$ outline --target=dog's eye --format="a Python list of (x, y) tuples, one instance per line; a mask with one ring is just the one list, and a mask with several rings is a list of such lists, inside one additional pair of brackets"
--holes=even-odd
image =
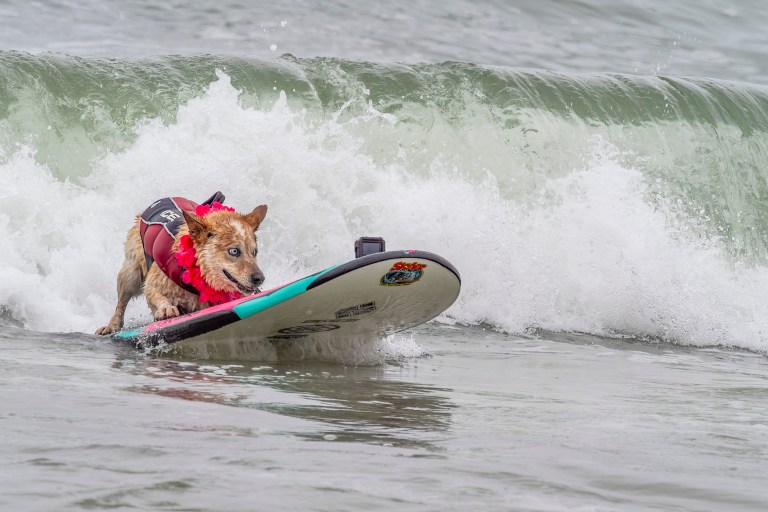
[(230, 255), (234, 257), (238, 257), (240, 254), (240, 249), (236, 248), (230, 248), (228, 252), (229, 252)]
[(255, 248), (252, 253), (254, 257), (256, 257), (258, 252), (257, 248), (256, 250)]

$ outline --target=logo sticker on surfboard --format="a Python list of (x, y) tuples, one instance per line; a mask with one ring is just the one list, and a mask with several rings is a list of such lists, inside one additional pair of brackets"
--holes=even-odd
[(409, 285), (419, 280), (423, 275), (427, 265), (419, 263), (397, 262), (392, 267), (380, 280), (380, 285), (385, 286), (400, 286)]

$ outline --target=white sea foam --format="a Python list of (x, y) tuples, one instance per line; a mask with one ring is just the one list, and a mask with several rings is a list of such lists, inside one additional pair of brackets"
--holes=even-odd
[[(768, 318), (762, 298), (768, 282), (767, 269), (742, 265), (729, 259), (718, 241), (696, 237), (688, 227), (697, 223), (657, 198), (649, 201), (650, 190), (641, 171), (620, 163), (616, 148), (599, 138), (579, 142), (583, 159), (560, 159), (557, 171), (526, 182), (500, 179), (499, 158), (492, 173), (483, 166), (473, 167), (471, 156), (438, 154), (433, 142), (442, 136), (432, 132), (423, 141), (427, 151), (412, 140), (407, 147), (396, 144), (408, 128), (371, 107), (351, 117), (292, 110), (283, 94), (268, 112), (242, 107), (227, 75), (221, 74), (204, 95), (180, 106), (175, 124), (152, 120), (136, 127), (137, 139), (127, 150), (95, 160), (87, 177), (75, 182), (56, 180), (46, 166), (36, 161), (31, 147), (20, 147), (0, 165), (0, 304), (29, 329), (91, 332), (109, 318), (115, 301), (115, 277), (122, 260), (122, 242), (135, 214), (159, 197), (178, 194), (200, 201), (219, 189), (227, 195), (227, 203), (243, 211), (265, 202), (271, 208), (261, 231), (261, 262), (271, 286), (350, 259), (353, 240), (362, 235), (385, 236), (389, 248), (416, 248), (436, 252), (453, 262), (462, 274), (463, 292), (446, 317), (466, 323), (487, 322), (513, 333), (541, 329), (662, 338), (693, 345), (728, 345), (767, 351)], [(133, 324), (150, 320), (147, 307), (139, 299), (130, 306), (127, 320)], [(530, 175), (525, 162), (508, 159), (508, 177)], [(405, 341), (403, 351), (413, 351), (413, 343)], [(445, 138), (457, 138), (447, 126)], [(390, 342), (386, 353), (396, 354)]]

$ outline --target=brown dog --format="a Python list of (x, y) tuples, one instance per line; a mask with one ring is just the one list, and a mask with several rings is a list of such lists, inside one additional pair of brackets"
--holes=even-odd
[[(96, 334), (105, 335), (122, 329), (125, 311), (129, 301), (143, 290), (155, 319), (160, 320), (199, 310), (208, 306), (255, 292), (265, 279), (257, 263), (257, 239), (255, 233), (267, 213), (267, 205), (260, 205), (248, 214), (243, 215), (218, 203), (224, 198), (218, 193), (201, 206), (182, 198), (165, 198), (154, 203), (141, 215), (137, 216), (135, 223), (128, 233), (125, 244), (126, 259), (117, 277), (118, 302), (112, 317), (107, 325), (97, 329)], [(181, 247), (187, 261), (183, 266), (175, 255)], [(168, 239), (162, 251), (158, 250), (164, 239)], [(203, 215), (192, 213), (195, 209)]]

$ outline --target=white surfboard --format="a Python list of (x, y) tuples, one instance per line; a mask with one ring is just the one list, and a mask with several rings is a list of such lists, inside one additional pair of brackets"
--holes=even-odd
[(114, 336), (142, 348), (162, 345), (194, 357), (223, 358), (231, 356), (234, 348), (247, 352), (249, 344), (299, 342), (306, 340), (332, 342), (352, 339), (360, 341), (379, 338), (416, 326), (433, 319), (454, 303), (460, 291), (460, 277), (456, 268), (443, 258), (429, 252), (408, 250), (383, 252), (365, 256), (267, 291), (193, 313), (118, 332)]

